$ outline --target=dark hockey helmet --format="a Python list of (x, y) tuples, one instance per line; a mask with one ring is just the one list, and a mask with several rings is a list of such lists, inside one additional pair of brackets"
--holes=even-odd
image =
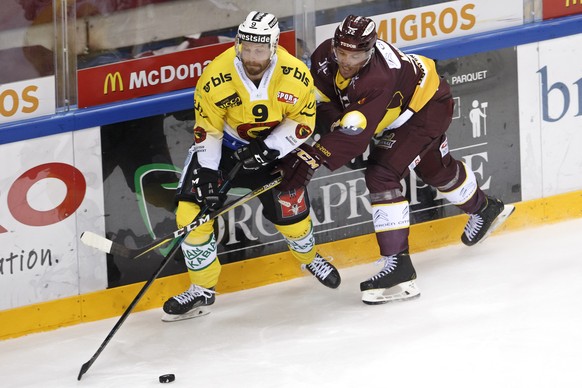
[(369, 18), (360, 16), (348, 15), (336, 29), (332, 43), (334, 48), (340, 48), (351, 51), (368, 51), (374, 48), (377, 39), (376, 24)]

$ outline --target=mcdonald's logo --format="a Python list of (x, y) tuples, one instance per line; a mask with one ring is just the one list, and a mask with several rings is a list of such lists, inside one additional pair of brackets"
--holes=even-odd
[(103, 87), (103, 95), (107, 95), (109, 91), (110, 88), (112, 92), (116, 92), (118, 87), (119, 91), (124, 91), (123, 80), (121, 75), (119, 71), (114, 72), (116, 73), (108, 73), (105, 79)]
[[(578, 3), (577, 0), (569, 1), (571, 0), (566, 0), (566, 2), (565, 6), (568, 7), (571, 5), (576, 5)], [(582, 5), (582, 1), (578, 4)]]

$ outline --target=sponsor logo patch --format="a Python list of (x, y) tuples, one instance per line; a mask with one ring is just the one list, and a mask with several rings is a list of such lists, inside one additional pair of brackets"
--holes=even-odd
[(234, 107), (242, 105), (242, 101), (239, 95), (235, 92), (235, 93), (215, 103), (216, 106), (222, 109), (225, 109)]
[(420, 163), (421, 159), (419, 155), (418, 156), (417, 155), (413, 161), (412, 161), (408, 167), (411, 171), (415, 169), (416, 166)]
[(394, 140), (395, 135), (391, 132), (384, 136), (380, 139), (377, 145), (377, 147), (386, 149), (390, 149), (393, 147), (396, 142), (396, 140)]
[(277, 99), (278, 101), (294, 105), (298, 100), (298, 97), (297, 97), (290, 93), (279, 91), (277, 94)]

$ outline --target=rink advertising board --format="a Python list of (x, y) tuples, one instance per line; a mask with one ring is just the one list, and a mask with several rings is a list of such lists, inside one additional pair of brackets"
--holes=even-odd
[(56, 105), (55, 94), (55, 76), (48, 76), (41, 78), (33, 79), (5, 84), (0, 84), (0, 124), (21, 120), (47, 115), (54, 114)]
[[(378, 15), (367, 15), (376, 23), (379, 38), (402, 47), (414, 45), (456, 37), (490, 31), (523, 24), (523, 2), (519, 0), (504, 0), (472, 1), (463, 0), (449, 2)], [(316, 44), (332, 37), (339, 22), (316, 27)]]
[[(78, 228), (103, 232), (100, 145), (97, 128), (71, 133), (61, 134), (20, 142), (2, 145), (2, 158), (8, 163), (3, 163), (0, 179), (0, 295), (0, 310), (13, 308), (103, 289), (106, 281), (105, 255), (86, 250), (78, 240)], [(75, 158), (75, 154), (84, 156)]]
[(582, 0), (543, 0), (543, 20), (549, 19), (582, 13)]
[[(82, 108), (168, 92), (195, 87), (196, 83), (205, 67), (218, 55), (234, 44), (229, 42), (185, 50), (173, 53), (130, 60), (117, 63), (78, 70), (78, 106)], [(280, 39), (280, 44), (293, 54), (295, 53), (295, 31), (288, 31), (281, 34)]]
[[(152, 238), (175, 229), (175, 204), (173, 195), (187, 150), (192, 143), (192, 112), (177, 112), (173, 115), (159, 116), (101, 127), (102, 139), (106, 224), (106, 234), (133, 247), (148, 244)], [(509, 202), (520, 201), (520, 162), (516, 54), (513, 48), (445, 61), (439, 61), (439, 69), (451, 83), (456, 102), (455, 118), (448, 132), (449, 149), (455, 157), (464, 161), (475, 173), (479, 182), (484, 190)], [(318, 243), (330, 242), (373, 232), (370, 203), (363, 174), (368, 155), (367, 151), (363, 156), (355, 159), (349, 165), (334, 172), (319, 170), (309, 186), (315, 232)], [(262, 209), (259, 200), (254, 200), (231, 211), (215, 223), (221, 263), (233, 262), (288, 250), (286, 244), (272, 225), (262, 217)], [(406, 195), (411, 204), (411, 222), (415, 223), (461, 214), (458, 210), (440, 197), (436, 191), (420, 182), (414, 174), (404, 182)], [(108, 263), (110, 287), (145, 280), (155, 269), (162, 258), (159, 253), (155, 252), (137, 263), (113, 256)], [(169, 265), (163, 275), (180, 272), (186, 270), (181, 260)]]
[(570, 36), (518, 47), (521, 121), (529, 124), (521, 127), (522, 148), (526, 150), (523, 171), (523, 200), (542, 198), (582, 189), (582, 157), (578, 145), (582, 144), (582, 68), (579, 64), (582, 56), (582, 34)]

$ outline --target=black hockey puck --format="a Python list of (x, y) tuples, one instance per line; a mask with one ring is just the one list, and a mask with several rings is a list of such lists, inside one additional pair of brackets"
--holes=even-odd
[(169, 383), (174, 381), (175, 379), (175, 375), (173, 374), (165, 374), (160, 376), (159, 377), (159, 382), (162, 383)]

